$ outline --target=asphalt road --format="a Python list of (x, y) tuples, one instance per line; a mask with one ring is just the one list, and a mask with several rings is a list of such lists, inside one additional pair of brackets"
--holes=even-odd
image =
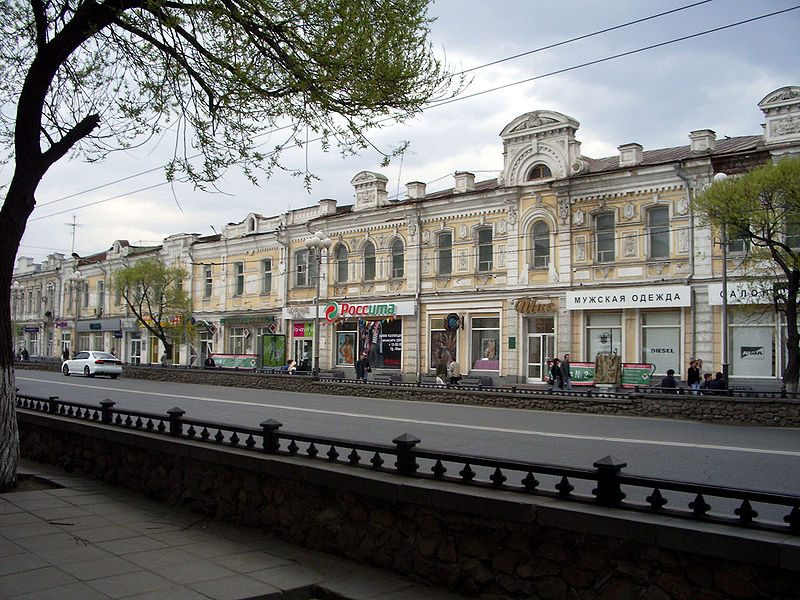
[(154, 382), (144, 380), (71, 377), (49, 372), (19, 371), (16, 380), (21, 393), (44, 397), (55, 395), (65, 400), (94, 403), (106, 398), (114, 400), (120, 408), (164, 413), (175, 405), (185, 410), (187, 417), (255, 427), (268, 417), (282, 422), (284, 431), (387, 444), (406, 431), (421, 439), (420, 448), (586, 468), (591, 468), (593, 462), (610, 454), (628, 463), (624, 473), (660, 478), (794, 494), (800, 494), (800, 429), (722, 425), (674, 420), (505, 409), (222, 387)]

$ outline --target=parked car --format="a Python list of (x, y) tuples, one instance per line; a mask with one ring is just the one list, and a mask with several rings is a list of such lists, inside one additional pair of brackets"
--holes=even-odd
[(63, 361), (62, 366), (62, 372), (65, 376), (81, 373), (87, 377), (92, 377), (96, 374), (107, 375), (113, 379), (117, 378), (122, 372), (122, 362), (112, 354), (106, 352), (92, 351), (83, 351), (75, 354), (72, 359)]

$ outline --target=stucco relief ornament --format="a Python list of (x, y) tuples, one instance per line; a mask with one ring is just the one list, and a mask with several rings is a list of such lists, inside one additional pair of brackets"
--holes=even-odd
[(498, 224), (498, 230), (500, 234), (506, 234), (507, 232), (507, 223), (505, 220), (501, 220)]
[(463, 239), (467, 237), (468, 231), (466, 225), (461, 224), (463, 225), (460, 225), (458, 230), (459, 238)]
[(689, 206), (689, 202), (687, 196), (683, 196), (676, 201), (675, 211), (677, 215), (683, 215), (687, 214)]
[(577, 226), (583, 225), (585, 218), (585, 214), (583, 210), (579, 209), (573, 213), (573, 224)]
[(678, 241), (679, 251), (684, 252), (689, 251), (689, 233), (688, 229), (680, 229), (678, 236)]
[(635, 205), (631, 202), (629, 202), (624, 205), (622, 213), (623, 213), (623, 217), (627, 220), (633, 219), (636, 215), (636, 210)]
[(416, 235), (417, 231), (416, 223), (411, 222), (407, 224), (407, 229), (409, 237), (413, 239)]
[(516, 225), (517, 221), (517, 214), (516, 210), (512, 209), (508, 209), (508, 220), (510, 225), (512, 226)]
[(575, 244), (575, 250), (576, 260), (581, 262), (586, 260), (586, 239), (578, 239)]
[(430, 232), (426, 230), (422, 232), (422, 239), (423, 243), (428, 244), (430, 241)]
[(562, 224), (566, 224), (569, 218), (569, 203), (568, 199), (564, 198), (559, 200), (559, 206), (558, 211), (559, 219), (561, 220)]
[(637, 239), (636, 235), (629, 235), (624, 237), (623, 248), (623, 255), (626, 257), (635, 257), (637, 253)]

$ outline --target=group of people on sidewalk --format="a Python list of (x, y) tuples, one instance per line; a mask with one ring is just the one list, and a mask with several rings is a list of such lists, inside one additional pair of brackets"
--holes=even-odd
[[(723, 372), (718, 372), (712, 377), (712, 372), (702, 372), (703, 359), (691, 359), (689, 367), (687, 371), (687, 385), (692, 390), (692, 394), (696, 395), (702, 393), (727, 390)], [(675, 376), (675, 372), (672, 368), (667, 371), (667, 376), (662, 379), (660, 387), (677, 391), (679, 384)]]
[(553, 387), (553, 389), (564, 390), (572, 390), (572, 387), (570, 371), (570, 355), (568, 352), (564, 357), (562, 362), (558, 357), (553, 358), (551, 367), (550, 368), (550, 376)]

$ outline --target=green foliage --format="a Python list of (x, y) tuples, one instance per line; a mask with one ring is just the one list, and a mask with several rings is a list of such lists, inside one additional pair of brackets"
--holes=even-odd
[(121, 294), (131, 311), (144, 326), (170, 349), (174, 341), (185, 335), (192, 335), (190, 322), (192, 310), (191, 298), (184, 289), (182, 284), (188, 275), (186, 270), (180, 266), (167, 267), (155, 258), (148, 258), (137, 261), (133, 266), (119, 270), (115, 275), (114, 284)]
[[(183, 173), (200, 186), (216, 180), (230, 165), (239, 164), (255, 182), (256, 170), (280, 167), (280, 151), (289, 145), (305, 143), (307, 128), (326, 146), (338, 146), (347, 153), (369, 146), (364, 130), (413, 115), (447, 90), (450, 80), (430, 48), (427, 0), (275, 0), (179, 2), (168, 0), (107, 0), (100, 2), (1, 0), (0, 5), (0, 102), (41, 116), (41, 129), (31, 134), (54, 145), (95, 115), (97, 123), (75, 148), (87, 159), (98, 159), (110, 151), (143, 142), (148, 136), (175, 135), (175, 157), (166, 169), (168, 178)], [(38, 79), (52, 77), (43, 96), (21, 94), (33, 74)], [(12, 149), (14, 128), (22, 113), (1, 115), (6, 145)], [(33, 61), (55, 61), (55, 71), (38, 73)]]

